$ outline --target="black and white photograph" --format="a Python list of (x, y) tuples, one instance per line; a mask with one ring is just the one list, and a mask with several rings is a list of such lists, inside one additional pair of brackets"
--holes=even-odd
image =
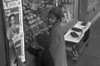
[(100, 21), (100, 0), (0, 0), (0, 47), (0, 66), (100, 66)]

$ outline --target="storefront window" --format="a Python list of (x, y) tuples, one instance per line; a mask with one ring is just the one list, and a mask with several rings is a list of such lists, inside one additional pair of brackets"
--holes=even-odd
[(74, 11), (75, 5), (75, 0), (62, 0), (62, 4), (65, 10), (65, 17), (67, 21), (67, 22), (71, 22), (69, 21), (73, 19), (75, 15), (74, 16), (75, 9)]

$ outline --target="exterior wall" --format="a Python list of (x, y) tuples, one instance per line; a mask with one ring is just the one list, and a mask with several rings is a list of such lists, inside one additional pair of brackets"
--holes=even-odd
[(86, 16), (87, 12), (88, 4), (88, 0), (79, 0), (79, 7), (78, 16), (78, 20), (81, 21), (85, 21)]
[(0, 66), (6, 66), (6, 58), (5, 47), (4, 38), (3, 27), (2, 22), (3, 24), (1, 12), (1, 6), (0, 8)]

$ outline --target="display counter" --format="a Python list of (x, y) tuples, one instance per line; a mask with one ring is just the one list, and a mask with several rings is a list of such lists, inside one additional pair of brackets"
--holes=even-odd
[[(72, 57), (71, 58), (71, 59), (76, 62), (78, 59), (79, 55), (82, 51), (85, 46), (88, 46), (89, 38), (90, 30), (91, 22), (89, 22), (86, 24), (85, 24), (82, 22), (78, 22), (70, 29), (69, 30), (65, 35), (64, 35), (66, 47), (67, 55)], [(82, 25), (82, 23), (83, 23), (83, 24)], [(84, 26), (83, 27), (83, 25), (84, 25)]]

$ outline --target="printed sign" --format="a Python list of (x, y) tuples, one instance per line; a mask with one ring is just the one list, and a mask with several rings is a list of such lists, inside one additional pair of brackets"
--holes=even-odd
[(13, 45), (15, 49), (16, 53), (17, 54), (20, 59), (21, 57), (21, 61), (24, 62), (25, 62), (25, 55), (24, 40), (24, 35), (23, 24), (23, 20), (22, 5), (22, 0), (3, 0), (3, 4), (5, 12), (6, 26), (7, 38), (9, 42), (9, 48)]

